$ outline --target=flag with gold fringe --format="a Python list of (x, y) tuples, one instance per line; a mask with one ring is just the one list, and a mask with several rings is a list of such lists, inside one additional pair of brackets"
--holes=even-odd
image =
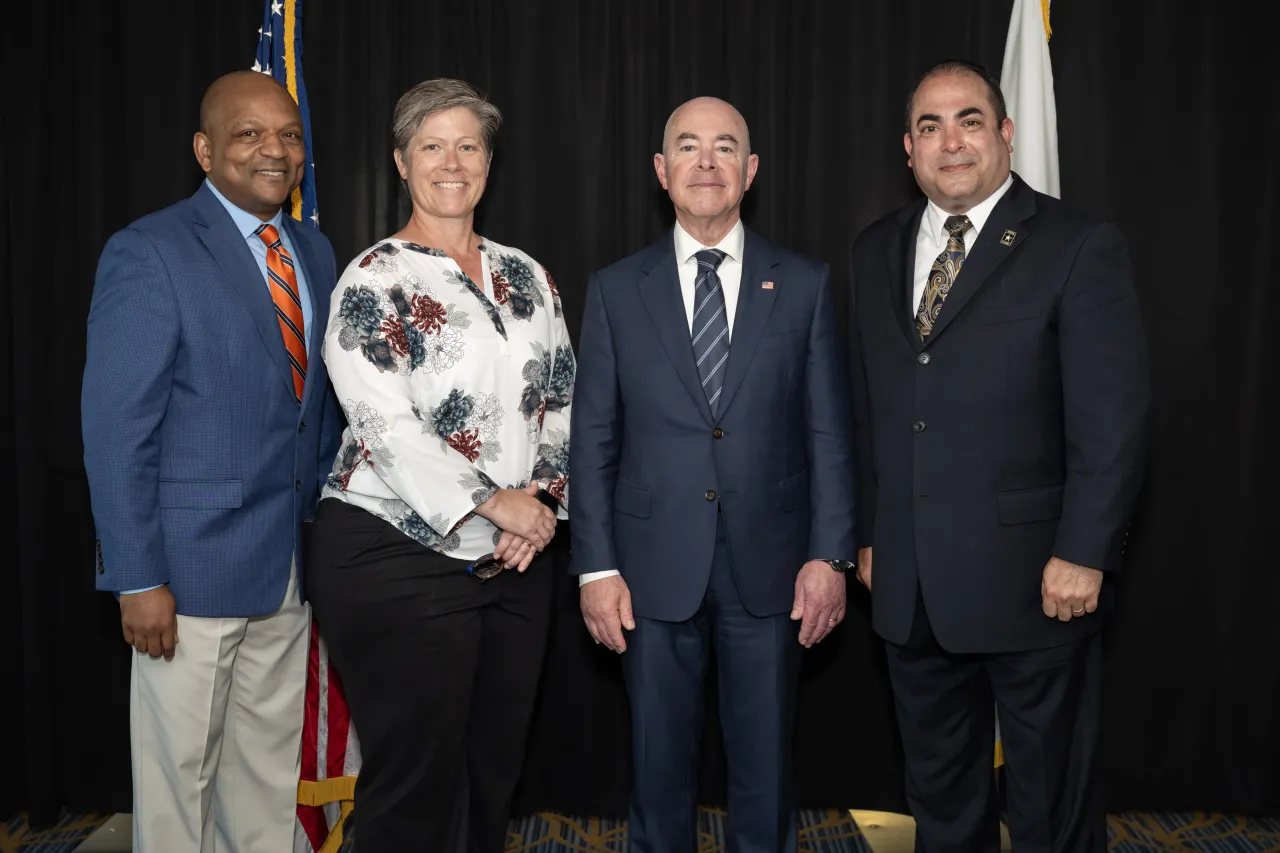
[(1015, 126), (1014, 151), (1012, 157), (1012, 167), (1027, 184), (1037, 191), (1060, 198), (1059, 165), (1056, 110), (1052, 68), (1048, 42), (1051, 34), (1049, 19), (1050, 0), (1015, 0), (1008, 32), (1001, 74), (1001, 87), (1005, 96), (1008, 113)]
[[(352, 811), (355, 783), (361, 764), (359, 745), (337, 672), (332, 668), (318, 625), (313, 623), (309, 643), (297, 815), (293, 853), (335, 853), (343, 842), (344, 823)], [(268, 74), (285, 86), (298, 104), (303, 123), (306, 158), (302, 183), (292, 194), (287, 211), (297, 221), (317, 227), (319, 222), (314, 179), (313, 149), (307, 96), (302, 69), (302, 0), (265, 0), (263, 18), (253, 70)]]

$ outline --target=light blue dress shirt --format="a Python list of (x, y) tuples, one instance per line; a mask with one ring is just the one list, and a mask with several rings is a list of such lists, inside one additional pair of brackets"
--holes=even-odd
[[(207, 178), (204, 184), (220, 202), (231, 216), (238, 230), (245, 238), (261, 270), (263, 285), (270, 291), (267, 264), (267, 244), (254, 232), (264, 223), (255, 215), (237, 207), (218, 191)], [(310, 357), (310, 340), (314, 311), (302, 264), (291, 242), (287, 231), (283, 225), (284, 214), (282, 209), (267, 224), (275, 226), (280, 235), (283, 247), (294, 260), (294, 267), (304, 319), (304, 344)], [(156, 589), (158, 585), (140, 589), (122, 591), (121, 594), (133, 594)]]

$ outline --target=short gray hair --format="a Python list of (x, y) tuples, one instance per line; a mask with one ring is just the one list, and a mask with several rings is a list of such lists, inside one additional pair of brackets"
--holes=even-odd
[(484, 149), (487, 157), (493, 158), (494, 140), (502, 119), (501, 112), (474, 87), (463, 81), (446, 78), (438, 78), (418, 83), (399, 98), (393, 114), (392, 131), (395, 148), (404, 155), (428, 115), (459, 107), (466, 107), (474, 113), (479, 121)]

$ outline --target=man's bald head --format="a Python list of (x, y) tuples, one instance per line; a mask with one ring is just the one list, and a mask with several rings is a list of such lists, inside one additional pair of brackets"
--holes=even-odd
[(654, 164), (659, 181), (672, 199), (678, 220), (688, 233), (707, 246), (714, 246), (737, 223), (742, 197), (753, 181), (758, 165), (758, 157), (751, 153), (746, 122), (737, 109), (719, 98), (699, 97), (682, 104), (671, 114), (664, 131), (663, 152), (655, 155)]
[(244, 101), (259, 98), (283, 98), (296, 113), (298, 107), (284, 86), (268, 75), (250, 70), (240, 70), (224, 75), (213, 82), (206, 91), (202, 99), (200, 109), (200, 131), (207, 134), (213, 125), (224, 121), (228, 107)]
[(722, 112), (731, 117), (741, 130), (741, 143), (744, 155), (750, 155), (749, 133), (745, 119), (733, 105), (721, 99), (713, 97), (698, 97), (681, 104), (670, 116), (664, 128), (663, 143), (663, 153), (669, 153), (672, 140), (672, 129), (691, 112), (711, 111)]
[(303, 125), (297, 104), (282, 85), (267, 75), (247, 70), (230, 73), (216, 80), (206, 92), (201, 104), (200, 129), (194, 140), (195, 154), (211, 183), (233, 204), (265, 221), (271, 220), (302, 179), (306, 157)]

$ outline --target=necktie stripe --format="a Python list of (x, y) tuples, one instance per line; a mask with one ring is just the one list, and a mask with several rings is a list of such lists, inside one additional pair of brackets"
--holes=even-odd
[[(716, 311), (693, 339), (692, 343), (696, 345), (698, 341), (703, 335), (722, 316), (725, 310), (725, 306), (722, 299), (721, 299)], [(724, 324), (727, 330), (727, 320)]]
[(703, 354), (698, 360), (698, 364), (701, 365), (711, 351), (715, 349), (717, 344), (728, 334), (727, 326), (720, 330), (717, 336), (706, 349)]
[[(727, 351), (707, 372), (707, 376), (702, 383), (705, 388), (708, 381), (717, 375), (719, 368), (724, 364), (728, 357)], [(717, 388), (717, 393), (719, 389)]]
[[(694, 326), (708, 306), (714, 309), (699, 330), (691, 333), (691, 344), (697, 356), (696, 366), (712, 413), (716, 414), (724, 382), (724, 372), (721, 368), (725, 365), (729, 356), (730, 340), (725, 298), (717, 270), (725, 255), (720, 249), (700, 250), (696, 255), (698, 274), (695, 283), (695, 300), (697, 304), (690, 325)], [(696, 352), (697, 344), (708, 332), (712, 332), (710, 341), (699, 356)], [(710, 358), (714, 352), (718, 358)]]
[(703, 300), (701, 304), (696, 307), (694, 314), (695, 321), (701, 312), (704, 307), (711, 301), (712, 294), (708, 294)]
[(269, 289), (276, 313), (292, 375), (296, 400), (301, 402), (305, 388), (305, 383), (308, 361), (305, 343), (305, 323), (293, 259), (285, 248), (278, 229), (265, 223), (254, 232), (267, 246), (267, 268)]
[(269, 276), (274, 284), (278, 287), (283, 290), (284, 295), (299, 309), (301, 309), (301, 302), (299, 297), (289, 286), (279, 273), (274, 270), (269, 270)]
[[(301, 341), (302, 339), (302, 333), (295, 322), (277, 305), (275, 308), (279, 321), (287, 325), (289, 331)], [(286, 340), (287, 348), (292, 342)]]

